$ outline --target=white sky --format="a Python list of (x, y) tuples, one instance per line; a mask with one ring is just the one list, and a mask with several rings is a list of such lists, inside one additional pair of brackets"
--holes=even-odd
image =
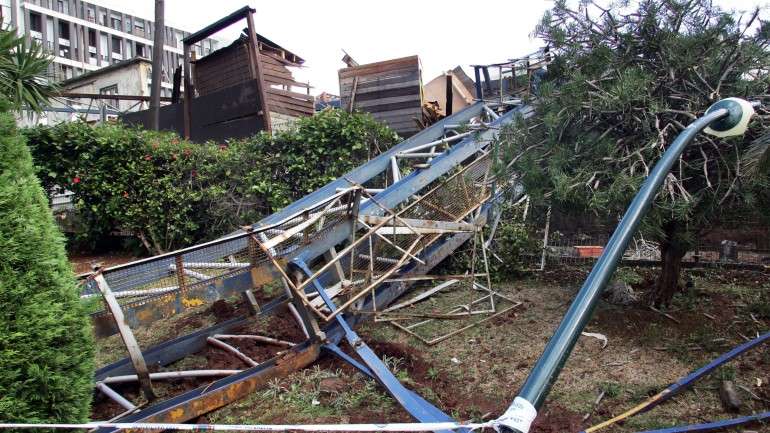
[[(497, 62), (531, 53), (541, 45), (529, 36), (545, 10), (551, 7), (552, 0), (469, 1), (465, 0), (394, 0), (373, 2), (369, 0), (286, 0), (277, 1), (234, 0), (165, 0), (165, 24), (193, 32), (247, 4), (256, 9), (255, 24), (258, 32), (305, 59), (305, 68), (294, 72), (297, 81), (310, 81), (315, 95), (323, 91), (338, 94), (337, 70), (345, 66), (341, 61), (343, 48), (360, 64), (417, 54), (421, 59), (424, 83), (454, 66)], [(94, 3), (149, 19), (154, 18), (154, 0), (95, 0)], [(727, 9), (748, 10), (760, 4), (767, 4), (767, 0), (715, 0)], [(244, 21), (215, 36), (230, 42), (246, 26)]]

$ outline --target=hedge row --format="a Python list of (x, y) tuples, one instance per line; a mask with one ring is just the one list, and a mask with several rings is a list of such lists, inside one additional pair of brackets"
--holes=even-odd
[(273, 135), (261, 134), (248, 139), (216, 143), (196, 144), (181, 140), (175, 134), (151, 132), (115, 124), (92, 126), (77, 122), (31, 128), (24, 131), (44, 185), (51, 192), (64, 189), (74, 192), (74, 201), (82, 229), (79, 237), (87, 241), (97, 241), (116, 229), (131, 232), (149, 252), (159, 253), (198, 241), (217, 237), (245, 224), (252, 223), (340, 176), (375, 154), (392, 146), (398, 139), (394, 133), (367, 114), (347, 113), (341, 110), (326, 110), (312, 117), (301, 119), (292, 130)]

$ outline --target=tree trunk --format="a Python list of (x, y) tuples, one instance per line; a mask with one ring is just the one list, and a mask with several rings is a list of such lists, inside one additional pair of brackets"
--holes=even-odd
[(679, 288), (680, 273), (682, 260), (687, 251), (687, 247), (682, 242), (677, 240), (678, 237), (676, 225), (670, 225), (665, 228), (666, 236), (666, 240), (660, 243), (661, 255), (661, 271), (654, 290), (651, 295), (651, 303), (658, 307), (668, 305)]

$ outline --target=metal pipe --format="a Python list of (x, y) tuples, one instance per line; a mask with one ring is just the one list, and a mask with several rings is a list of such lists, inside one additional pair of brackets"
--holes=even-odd
[[(229, 376), (240, 372), (243, 370), (191, 370), (189, 371), (163, 372), (157, 373), (150, 373), (151, 380), (163, 380), (196, 377), (216, 377)], [(136, 382), (138, 380), (137, 375), (134, 374), (130, 375), (125, 375), (108, 377), (101, 381), (101, 383), (109, 384), (116, 383)]]
[[(433, 147), (439, 145), (448, 143), (465, 137), (473, 133), (473, 131), (469, 131), (467, 132), (444, 138), (430, 142), (420, 145), (415, 146), (401, 151), (396, 154), (401, 155), (418, 151)], [(445, 125), (445, 129), (450, 126), (452, 127), (448, 129), (455, 129), (460, 127), (462, 125)]]
[(131, 411), (136, 409), (136, 406), (131, 402), (105, 384), (100, 382), (96, 384), (96, 388), (99, 389), (102, 393), (127, 410)]
[(431, 158), (439, 155), (442, 153), (420, 153), (416, 152), (414, 153), (400, 153), (396, 155), (396, 157), (401, 158)]
[(400, 170), (397, 163), (396, 156), (392, 156), (390, 159), (393, 182), (394, 183), (395, 183), (399, 182), (401, 178), (400, 174)]
[(641, 187), (574, 300), (515, 399), (508, 409), (498, 420), (501, 432), (527, 433), (532, 422), (575, 345), (577, 340), (588, 321), (603, 290), (609, 281), (642, 219), (652, 204), (660, 186), (664, 181), (671, 168), (694, 137), (705, 128), (731, 115), (731, 109), (723, 106), (715, 107), (718, 103), (708, 110), (705, 115), (691, 123), (676, 139), (655, 166)]

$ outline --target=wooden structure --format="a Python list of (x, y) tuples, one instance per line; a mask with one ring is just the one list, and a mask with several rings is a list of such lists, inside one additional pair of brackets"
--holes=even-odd
[[(314, 111), (314, 99), (309, 94), (309, 85), (296, 82), (287, 67), (300, 66), (305, 60), (256, 33), (253, 20), (254, 8), (244, 7), (184, 39), (184, 51), (183, 74), (184, 90), (182, 102), (162, 107), (160, 115), (160, 128), (175, 131), (192, 141), (221, 140), (251, 136), (260, 131), (271, 131), (274, 126), (281, 127), (299, 117), (312, 115)], [(199, 59), (191, 58), (192, 48), (195, 44), (221, 30), (245, 18), (247, 26), (246, 33), (230, 45)], [(132, 124), (150, 125), (149, 110), (123, 115), (123, 121)], [(296, 87), (304, 88), (302, 92), (295, 92)]]
[[(277, 114), (293, 117), (311, 116), (314, 112), (314, 98), (309, 95), (309, 85), (295, 81), (289, 67), (299, 67), (304, 63), (303, 59), (258, 34), (257, 35), (260, 62), (262, 66), (262, 75), (267, 94), (267, 103), (271, 116), (271, 120), (275, 120)], [(204, 96), (250, 80), (252, 72), (248, 37), (244, 35), (229, 46), (216, 51), (200, 59), (192, 61), (193, 80), (198, 96)], [(302, 92), (295, 91), (296, 88), (303, 88)]]
[(342, 106), (350, 111), (357, 110), (371, 113), (374, 118), (387, 124), (401, 136), (406, 138), (421, 130), (419, 125), (423, 123), (423, 98), (420, 62), (418, 56), (411, 56), (402, 58), (344, 68), (338, 71)]
[(460, 111), (474, 102), (474, 94), (475, 84), (459, 65), (453, 69), (442, 73), (426, 83), (423, 88), (424, 98), (426, 102), (437, 102), (443, 115), (450, 115), (454, 112)]

